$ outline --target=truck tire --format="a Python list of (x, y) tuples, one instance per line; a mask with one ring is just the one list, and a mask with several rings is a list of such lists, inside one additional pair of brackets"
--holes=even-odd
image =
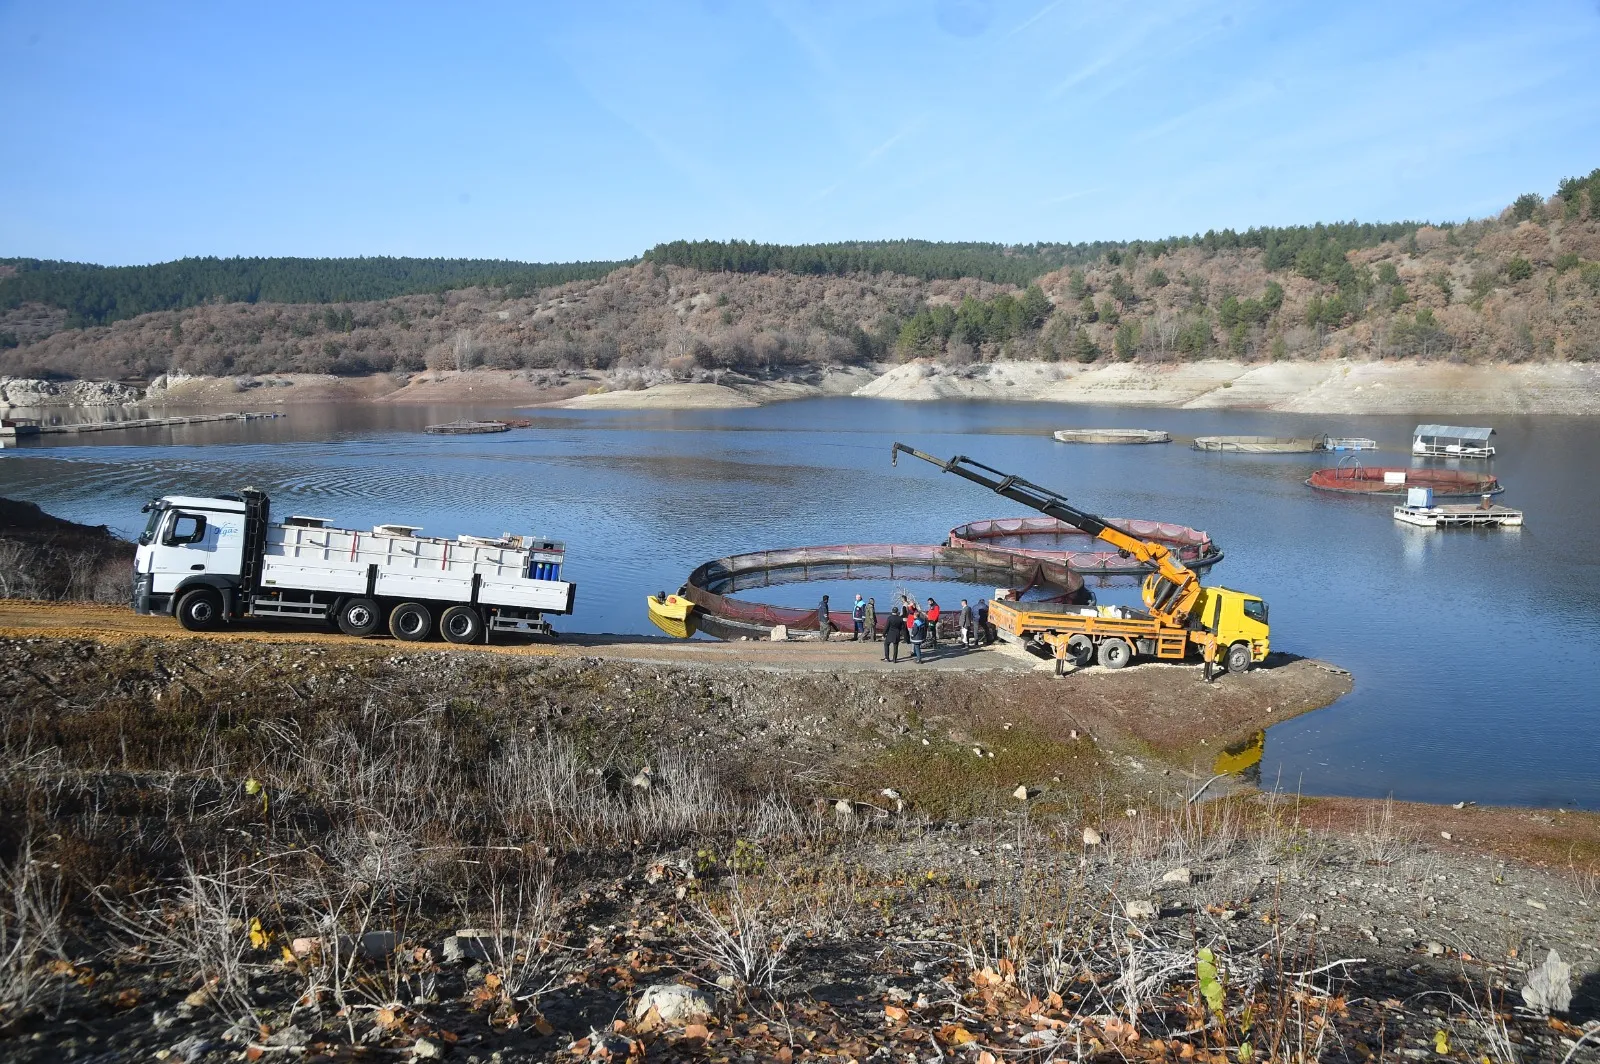
[(482, 641), (484, 622), (481, 615), (474, 606), (463, 604), (457, 604), (445, 610), (439, 620), (440, 632), (446, 641), (456, 644), (472, 644)]
[(1250, 670), (1253, 664), (1251, 648), (1247, 643), (1239, 642), (1229, 647), (1225, 657), (1226, 672), (1241, 674)]
[(1088, 635), (1080, 633), (1071, 636), (1067, 643), (1067, 655), (1080, 667), (1086, 667), (1092, 663), (1095, 657), (1095, 646), (1092, 639)]
[(179, 600), (175, 612), (180, 623), (186, 629), (192, 631), (208, 631), (217, 628), (223, 620), (223, 603), (220, 595), (214, 588), (202, 587), (187, 591)]
[(1120, 669), (1129, 664), (1133, 656), (1133, 649), (1127, 641), (1119, 637), (1112, 637), (1105, 640), (1098, 645), (1098, 658), (1099, 664), (1108, 669)]
[(402, 602), (394, 607), (389, 617), (389, 630), (396, 639), (407, 641), (421, 641), (427, 638), (432, 629), (432, 617), (426, 606), (415, 602)]
[(340, 631), (349, 636), (362, 637), (369, 636), (377, 632), (382, 621), (382, 611), (377, 602), (370, 598), (356, 597), (344, 601), (339, 605), (336, 618), (336, 623)]

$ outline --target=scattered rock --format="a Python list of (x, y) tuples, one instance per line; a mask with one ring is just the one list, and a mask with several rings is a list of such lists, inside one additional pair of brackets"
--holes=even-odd
[(1193, 877), (1190, 869), (1186, 867), (1179, 867), (1167, 871), (1162, 877), (1161, 882), (1169, 884), (1188, 885), (1192, 883)]
[(411, 1046), (411, 1052), (414, 1059), (440, 1059), (443, 1055), (443, 1047), (437, 1043), (425, 1038), (420, 1038)]
[(1541, 910), (1545, 910), (1549, 907), (1543, 902), (1530, 898), (1525, 900), (1526, 904), (1534, 908)]
[(1530, 971), (1527, 984), (1521, 990), (1522, 999), (1530, 1008), (1542, 1013), (1553, 1011), (1565, 1012), (1571, 1004), (1571, 966), (1562, 960), (1558, 952), (1551, 948), (1544, 962)]
[(184, 1003), (192, 1008), (201, 1008), (207, 1005), (211, 1000), (211, 992), (209, 987), (203, 987), (192, 992), (184, 998)]
[(786, 625), (778, 625), (771, 628), (770, 637), (770, 641), (787, 641), (788, 637), (788, 631)]
[(1086, 826), (1083, 830), (1082, 835), (1082, 839), (1085, 846), (1099, 846), (1102, 842), (1102, 838), (1099, 832), (1095, 828)]
[(1425, 950), (1428, 956), (1442, 956), (1445, 952), (1445, 948), (1442, 943), (1435, 941), (1430, 941), (1426, 943)]
[(670, 1027), (680, 1027), (692, 1022), (710, 1019), (715, 1013), (714, 1003), (706, 994), (692, 987), (680, 984), (655, 984), (645, 989), (634, 1007), (633, 1014), (636, 1021), (642, 1020), (652, 1009), (663, 1024)]
[(270, 1034), (265, 1043), (270, 1046), (289, 1047), (301, 1047), (307, 1045), (311, 1039), (311, 1034), (297, 1025), (292, 1024)]
[(1029, 789), (1024, 785), (1019, 785), (1013, 793), (1013, 798), (1020, 801), (1027, 801), (1031, 796)]
[(1158, 914), (1158, 909), (1155, 903), (1149, 900), (1132, 900), (1124, 903), (1124, 913), (1131, 920), (1154, 920)]

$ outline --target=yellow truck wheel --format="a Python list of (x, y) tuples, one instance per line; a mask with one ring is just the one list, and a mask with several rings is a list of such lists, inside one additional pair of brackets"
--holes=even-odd
[(1095, 658), (1095, 647), (1093, 641), (1088, 635), (1080, 633), (1071, 636), (1067, 641), (1066, 650), (1068, 656), (1080, 667), (1087, 667)]
[(1249, 671), (1252, 665), (1252, 651), (1248, 644), (1242, 642), (1234, 644), (1228, 649), (1225, 660), (1226, 670), (1230, 673), (1243, 673)]
[(1112, 637), (1105, 640), (1098, 645), (1098, 658), (1099, 664), (1108, 669), (1121, 669), (1131, 662), (1133, 655), (1133, 648), (1127, 641), (1119, 637)]

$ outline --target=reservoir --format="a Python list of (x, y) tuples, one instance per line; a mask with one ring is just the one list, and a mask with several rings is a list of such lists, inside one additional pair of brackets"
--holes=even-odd
[[(1186, 446), (1195, 435), (1372, 436), (1383, 449), (1359, 456), (1369, 465), (1410, 465), (1410, 430), (1428, 417), (1366, 417), (970, 401), (906, 402), (840, 398), (797, 401), (750, 409), (685, 411), (520, 411), (534, 426), (494, 435), (425, 436), (423, 425), (513, 412), (486, 408), (362, 405), (288, 407), (284, 419), (46, 437), (0, 453), (0, 495), (35, 502), (52, 514), (134, 535), (142, 525), (139, 507), (157, 494), (216, 494), (253, 484), (272, 495), (275, 514), (306, 513), (361, 528), (386, 521), (420, 526), (429, 534), (530, 532), (568, 542), (565, 576), (579, 583), (576, 613), (556, 626), (571, 631), (650, 634), (643, 596), (677, 588), (693, 567), (710, 558), (761, 548), (846, 543), (938, 543), (961, 522), (1028, 512), (923, 462), (888, 462), (895, 439), (940, 456), (962, 454), (1066, 493), (1077, 506), (1103, 516), (1159, 519), (1208, 531), (1227, 555), (1205, 580), (1261, 595), (1270, 605), (1274, 650), (1328, 660), (1354, 673), (1355, 691), (1334, 705), (1269, 730), (1261, 782), (1293, 792), (1600, 810), (1600, 418), (1502, 416), (1465, 420), (1495, 425), (1496, 459), (1441, 467), (1492, 471), (1508, 489), (1497, 500), (1527, 512), (1525, 528), (1442, 533), (1393, 521), (1393, 501), (1314, 493), (1303, 480), (1339, 455), (1202, 453)], [(1171, 432), (1174, 443), (1133, 447), (1059, 444), (1049, 433), (1063, 427), (1145, 427)], [(886, 605), (892, 584), (799, 584), (760, 591), (760, 601), (812, 606), (825, 590), (842, 610), (857, 589)], [(982, 590), (912, 584), (915, 595), (937, 594), (945, 608)], [(1131, 587), (1095, 588), (1104, 601), (1133, 601)]]

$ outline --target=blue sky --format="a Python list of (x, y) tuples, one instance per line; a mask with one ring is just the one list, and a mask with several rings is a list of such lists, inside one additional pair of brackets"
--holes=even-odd
[(0, 253), (124, 264), (194, 255), (445, 255), (558, 261), (632, 256), (660, 240), (713, 237), (795, 242), (904, 237), (1017, 241), (1152, 237), (1217, 228), (1333, 220), (1457, 219), (1494, 212), (1522, 191), (1552, 192), (1558, 178), (1600, 167), (1600, 2), (1533, 3), (1096, 3), (1077, 0), (700, 0), (683, 3), (123, 3), (0, 1)]

